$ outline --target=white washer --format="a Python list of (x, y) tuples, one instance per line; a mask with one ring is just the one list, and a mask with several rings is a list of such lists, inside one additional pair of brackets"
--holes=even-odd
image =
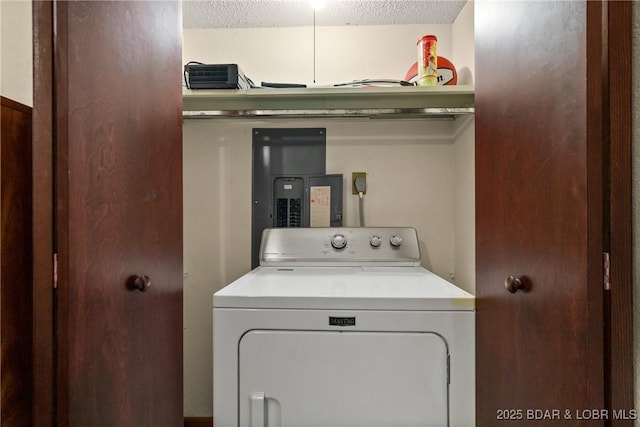
[(214, 422), (216, 427), (419, 427), (433, 426), (467, 427), (475, 425), (475, 342), (474, 297), (420, 266), (419, 240), (414, 228), (290, 228), (264, 230), (260, 252), (260, 266), (214, 294)]

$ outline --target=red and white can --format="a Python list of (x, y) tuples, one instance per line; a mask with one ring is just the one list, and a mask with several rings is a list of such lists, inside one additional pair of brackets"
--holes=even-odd
[(437, 37), (434, 35), (425, 35), (417, 42), (418, 48), (418, 73), (417, 86), (437, 86)]

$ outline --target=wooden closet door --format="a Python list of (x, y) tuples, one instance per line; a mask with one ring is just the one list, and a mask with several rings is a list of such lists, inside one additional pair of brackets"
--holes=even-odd
[[(182, 269), (182, 178), (181, 3), (173, 1), (76, 1), (55, 3), (53, 8), (36, 5), (37, 21), (44, 29), (49, 23), (39, 15), (48, 11), (54, 16), (53, 43), (52, 124), (55, 188), (53, 205), (54, 249), (57, 253), (57, 287), (54, 292), (55, 400), (57, 425), (84, 426), (177, 426), (183, 424)], [(40, 396), (37, 405), (38, 421), (47, 417), (47, 397)], [(45, 106), (41, 94), (36, 93), (36, 101)], [(47, 64), (42, 58), (36, 58), (36, 65)], [(36, 82), (36, 91), (47, 87)], [(135, 282), (134, 276), (148, 277)], [(47, 78), (37, 71), (37, 79)], [(47, 51), (40, 45), (39, 55)]]
[(0, 270), (0, 373), (1, 385), (0, 408), (0, 425), (15, 427), (33, 425), (31, 412), (33, 368), (32, 363), (32, 255), (31, 228), (32, 215), (31, 164), (31, 128), (32, 112), (30, 107), (0, 96), (1, 111), (0, 130), (0, 205), (1, 209)]
[[(602, 249), (603, 245), (602, 173), (603, 169), (603, 51), (602, 4), (598, 2), (540, 2), (536, 1), (492, 2), (479, 0), (475, 2), (476, 128), (477, 342), (477, 426), (494, 426), (508, 418), (513, 425), (602, 425), (603, 421), (577, 420), (578, 411), (604, 408), (603, 313)], [(559, 410), (560, 420), (541, 420), (528, 410), (554, 410)], [(511, 294), (504, 285), (510, 275), (520, 280), (525, 288)]]

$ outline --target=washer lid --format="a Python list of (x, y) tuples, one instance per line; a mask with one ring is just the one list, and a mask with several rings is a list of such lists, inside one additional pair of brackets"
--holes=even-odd
[(214, 308), (308, 309), (371, 310), (473, 311), (475, 307), (475, 300), (473, 296), (422, 267), (294, 267), (288, 268), (266, 267), (258, 267), (221, 290), (214, 295)]

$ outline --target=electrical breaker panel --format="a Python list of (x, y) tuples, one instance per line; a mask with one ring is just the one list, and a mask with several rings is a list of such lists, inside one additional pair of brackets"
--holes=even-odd
[(274, 179), (273, 192), (274, 197), (273, 204), (273, 211), (271, 214), (273, 221), (273, 227), (301, 227), (305, 225), (303, 219), (303, 204), (305, 197), (305, 187), (303, 178), (289, 177), (280, 177)]
[(273, 177), (273, 198), (269, 215), (271, 222), (270, 226), (275, 228), (290, 227), (337, 227), (342, 226), (342, 197), (343, 175), (339, 174), (302, 177)]
[[(252, 133), (253, 159), (252, 166), (252, 269), (258, 265), (258, 255), (262, 232), (265, 228), (286, 227), (309, 227), (313, 212), (313, 224), (325, 224), (328, 216), (330, 225), (336, 226), (336, 218), (342, 216), (340, 205), (338, 217), (335, 210), (329, 206), (336, 196), (338, 190), (315, 189), (313, 203), (310, 197), (310, 185), (312, 177), (320, 177), (326, 175), (326, 128), (253, 128)], [(325, 185), (321, 182), (313, 186), (320, 187)], [(340, 190), (342, 190), (342, 178), (340, 178)]]

